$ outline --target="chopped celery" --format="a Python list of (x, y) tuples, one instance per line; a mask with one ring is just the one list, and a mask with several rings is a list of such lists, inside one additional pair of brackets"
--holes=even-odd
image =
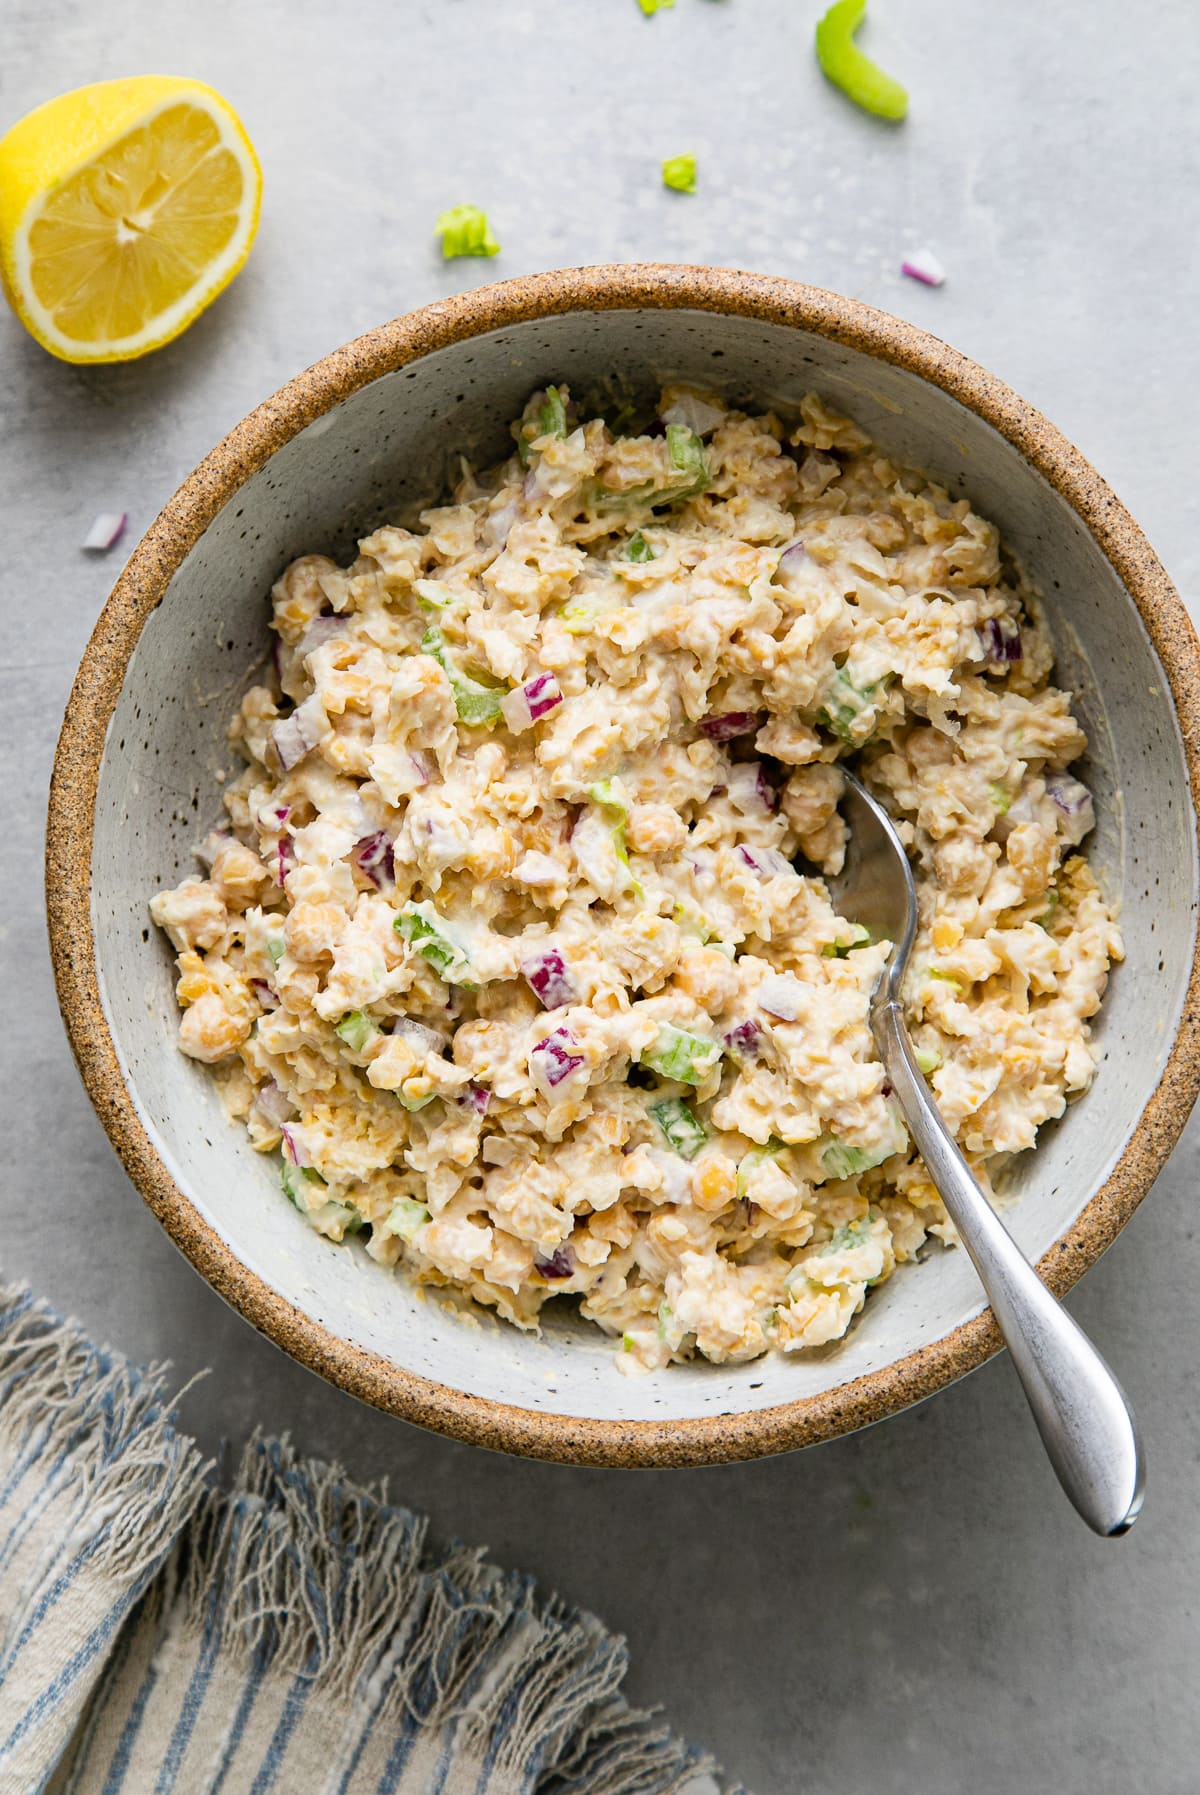
[(428, 1106), (434, 1099), (436, 1093), (431, 1092), (417, 1098), (408, 1097), (401, 1088), (395, 1094), (402, 1107), (412, 1113), (418, 1112)]
[(666, 1078), (694, 1085), (700, 1085), (721, 1057), (720, 1043), (693, 1034), (670, 1023), (661, 1023), (655, 1043), (641, 1054), (641, 1063)]
[(1033, 919), (1039, 926), (1048, 931), (1053, 923), (1060, 901), (1060, 895), (1056, 888), (1052, 886), (1045, 892), (1047, 908), (1042, 914)]
[(953, 985), (956, 989), (961, 988), (959, 978), (954, 974), (931, 965), (926, 968), (926, 977)]
[[(617, 793), (612, 781), (604, 780), (586, 787), (587, 796), (608, 813), (610, 833), (618, 861), (628, 872), (629, 860), (625, 832), (629, 814), (629, 805)], [(630, 884), (635, 894), (640, 900), (644, 895), (644, 888), (630, 873)]]
[(703, 1125), (681, 1099), (669, 1099), (651, 1106), (649, 1113), (672, 1148), (684, 1158), (689, 1160), (695, 1157), (707, 1140), (707, 1132)]
[(893, 121), (900, 121), (906, 116), (908, 99), (906, 90), (861, 51), (854, 42), (854, 34), (866, 13), (866, 0), (836, 0), (818, 23), (816, 30), (816, 53), (821, 68), (826, 77), (856, 104), (876, 116)]
[(745, 1154), (738, 1164), (736, 1178), (736, 1194), (740, 1200), (748, 1195), (750, 1181), (758, 1169), (769, 1160), (777, 1156), (784, 1146), (782, 1141), (771, 1139), (763, 1146), (755, 1147)]
[(410, 1197), (402, 1197), (395, 1201), (382, 1227), (382, 1233), (398, 1236), (404, 1240), (411, 1242), (417, 1233), (430, 1219), (430, 1211), (425, 1205)]
[[(565, 403), (558, 388), (550, 385), (546, 390), (544, 399), (531, 419), (526, 419), (518, 443), (518, 452), (523, 465), (528, 465), (531, 455), (533, 442), (544, 437), (564, 438), (567, 433), (567, 419)], [(529, 436), (525, 435), (525, 427), (531, 427)]]
[(441, 237), (443, 259), (467, 256), (491, 257), (500, 252), (500, 246), (491, 232), (486, 213), (475, 205), (459, 204), (441, 213), (438, 218), (435, 234)]
[(286, 944), (282, 937), (273, 938), (267, 942), (267, 951), (274, 965), (278, 966), (286, 951)]
[(657, 1317), (658, 1325), (658, 1336), (660, 1340), (666, 1341), (673, 1313), (665, 1298), (659, 1305)]
[(420, 954), (447, 983), (467, 983), (462, 974), (468, 970), (467, 956), (449, 936), (441, 919), (428, 903), (406, 907), (396, 918), (392, 927), (408, 942), (415, 946)]
[(870, 931), (861, 924), (850, 924), (852, 938), (848, 941), (840, 941), (828, 943), (822, 947), (821, 952), (824, 957), (844, 958), (854, 950), (870, 944), (871, 940)]
[(1002, 817), (1006, 815), (1013, 801), (1013, 795), (1004, 785), (989, 781), (988, 790), (998, 816)]
[(626, 546), (625, 560), (635, 563), (648, 563), (658, 558), (643, 534), (639, 529), (631, 536)]
[(685, 424), (671, 423), (666, 426), (666, 440), (672, 465), (689, 481), (686, 491), (675, 495), (672, 502), (679, 502), (680, 498), (697, 496), (706, 490), (710, 481), (710, 471), (707, 455), (701, 438)]
[(426, 579), (418, 579), (413, 582), (413, 590), (421, 607), (426, 610), (439, 611), (446, 610), (453, 604), (455, 595), (443, 582)]
[(573, 600), (560, 610), (559, 618), (568, 634), (584, 634), (593, 628), (598, 618), (608, 612), (618, 608), (618, 601), (610, 597), (593, 596), (589, 598)]
[(281, 1180), (283, 1188), (290, 1201), (304, 1213), (308, 1213), (306, 1204), (303, 1200), (306, 1185), (325, 1188), (325, 1181), (315, 1169), (298, 1167), (285, 1160), (281, 1167)]
[(835, 671), (824, 701), (817, 715), (817, 721), (823, 724), (847, 744), (861, 744), (866, 738), (859, 726), (863, 714), (872, 708), (874, 697), (879, 689), (879, 682), (874, 682), (862, 687), (856, 686), (843, 669), (838, 667)]
[(591, 502), (600, 510), (617, 510), (680, 504), (703, 493), (710, 483), (710, 468), (702, 440), (686, 425), (668, 424), (666, 428), (667, 449), (675, 476), (668, 487), (657, 487), (653, 481), (647, 481), (619, 492), (595, 485), (591, 492)]
[(913, 1054), (914, 1060), (919, 1070), (923, 1075), (928, 1076), (941, 1067), (944, 1062), (942, 1054), (937, 1049), (915, 1048)]
[(435, 659), (447, 674), (459, 719), (470, 726), (492, 727), (501, 717), (503, 700), (508, 694), (508, 688), (487, 686), (458, 669), (450, 658), (442, 630), (435, 625), (426, 630), (421, 643), (421, 651)]
[(711, 930), (706, 919), (700, 912), (693, 910), (683, 902), (676, 902), (673, 907), (672, 918), (682, 931), (696, 938), (703, 944), (708, 943), (711, 938)]
[(377, 1024), (362, 1011), (352, 1011), (345, 1016), (337, 1023), (335, 1031), (354, 1053), (361, 1053), (367, 1043), (377, 1031)]
[(696, 193), (696, 157), (691, 154), (681, 154), (664, 160), (662, 164), (662, 183), (669, 189), (689, 194)]
[(635, 1351), (635, 1338), (627, 1332), (622, 1335), (622, 1351), (629, 1353)]
[(837, 1180), (852, 1177), (871, 1169), (880, 1164), (898, 1150), (894, 1142), (879, 1150), (868, 1150), (834, 1139), (825, 1146), (821, 1153), (821, 1162), (828, 1176)]
[(831, 1238), (821, 1250), (822, 1254), (831, 1254), (838, 1251), (853, 1249), (864, 1244), (870, 1224), (869, 1214), (838, 1226)]

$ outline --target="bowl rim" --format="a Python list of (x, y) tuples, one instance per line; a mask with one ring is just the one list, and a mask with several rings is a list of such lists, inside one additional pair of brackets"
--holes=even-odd
[[(736, 315), (808, 330), (916, 374), (965, 406), (1002, 435), (1070, 504), (1120, 578), (1143, 620), (1170, 687), (1187, 765), (1194, 812), (1200, 816), (1200, 643), (1172, 583), (1130, 513), (1077, 449), (1011, 388), (933, 335), (856, 300), (779, 277), (698, 266), (651, 263), (568, 268), (495, 283), (426, 305), (354, 339), (287, 383), (234, 427), (175, 492), (138, 544), (113, 588), (84, 652), (68, 703), (54, 762), (47, 823), (46, 890), (51, 953), (60, 1009), (85, 1088), (130, 1178), (181, 1251), (226, 1301), (295, 1359), (361, 1400), (433, 1430), (491, 1448), (559, 1462), (630, 1467), (729, 1462), (813, 1444), (885, 1418), (983, 1364), (1002, 1344), (990, 1308), (887, 1366), (830, 1390), (763, 1409), (657, 1422), (587, 1418), (522, 1408), (445, 1386), (342, 1339), (273, 1290), (242, 1263), (176, 1184), (150, 1140), (122, 1074), (100, 995), (91, 916), (91, 870), (95, 801), (107, 731), (139, 633), (188, 552), (244, 481), (305, 426), (370, 382), (435, 351), (495, 330), (577, 311), (684, 309)], [(1195, 921), (1189, 985), (1164, 1072), (1107, 1181), (1038, 1263), (1051, 1290), (1063, 1295), (1110, 1244), (1147, 1192), (1175, 1144), (1200, 1088), (1200, 934)]]

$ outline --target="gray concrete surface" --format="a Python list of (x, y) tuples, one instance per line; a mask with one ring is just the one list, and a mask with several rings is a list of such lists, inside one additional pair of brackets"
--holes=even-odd
[[(1196, 450), (1200, 28), (1191, 0), (1136, 9), (1114, 1), (873, 0), (868, 47), (911, 87), (911, 117), (899, 131), (875, 124), (823, 86), (810, 53), (819, 0), (686, 0), (648, 21), (629, 0), (235, 0), (7, 0), (0, 66), (0, 128), (58, 90), (112, 75), (163, 69), (207, 78), (237, 105), (261, 152), (267, 181), (262, 231), (247, 272), (185, 339), (140, 365), (84, 372), (54, 363), (0, 315), (0, 511), (3, 516), (0, 927), (4, 966), (2, 1260), (126, 1353), (214, 1370), (184, 1401), (185, 1422), (209, 1445), (266, 1421), (430, 1509), (440, 1531), (483, 1541), (630, 1635), (633, 1695), (657, 1702), (760, 1795), (1192, 1794), (1200, 1786), (1196, 1486), (1200, 1431), (1196, 1125), (1140, 1214), (1074, 1298), (1074, 1308), (1120, 1371), (1144, 1421), (1152, 1471), (1145, 1517), (1128, 1541), (1106, 1545), (1085, 1534), (1057, 1494), (1004, 1361), (880, 1429), (784, 1460), (691, 1473), (588, 1473), (490, 1457), (368, 1412), (286, 1360), (224, 1307), (179, 1257), (125, 1180), (78, 1084), (55, 1009), (41, 913), (41, 837), (48, 766), (69, 681), (120, 557), (86, 558), (76, 546), (97, 511), (128, 508), (136, 534), (219, 434), (285, 378), (349, 336), (412, 305), (488, 278), (568, 263), (655, 258), (736, 264), (803, 277), (902, 312), (1001, 373), (1081, 444), (1141, 519), (1182, 588), (1200, 599)], [(437, 210), (465, 198), (488, 207), (504, 251), (493, 263), (439, 263), (429, 237)], [(898, 276), (903, 252), (928, 241), (947, 264), (947, 286), (929, 293)], [(700, 193), (688, 199), (660, 189), (659, 158), (690, 148), (700, 157)]]

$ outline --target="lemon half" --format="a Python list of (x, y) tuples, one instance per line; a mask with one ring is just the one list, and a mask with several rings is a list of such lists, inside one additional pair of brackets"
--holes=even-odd
[(62, 95), (29, 113), (0, 140), (0, 270), (6, 294), (24, 325), (51, 354), (74, 363), (121, 361), (141, 356), (178, 336), (233, 279), (247, 259), (258, 226), (262, 173), (252, 145), (233, 109), (205, 84), (167, 76), (143, 76), (94, 84)]

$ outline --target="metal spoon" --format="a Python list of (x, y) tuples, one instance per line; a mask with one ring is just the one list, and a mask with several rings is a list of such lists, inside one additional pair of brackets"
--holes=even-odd
[(1041, 1282), (972, 1176), (915, 1061), (901, 1006), (901, 988), (917, 927), (917, 896), (908, 856), (886, 812), (854, 776), (842, 769), (847, 783), (843, 809), (849, 828), (846, 869), (830, 886), (839, 911), (895, 945), (872, 993), (870, 1016), (876, 1044), (912, 1138), (979, 1274), (1059, 1481), (1081, 1515), (1095, 1531), (1108, 1537), (1125, 1533), (1135, 1522), (1143, 1501), (1144, 1461), (1133, 1414), (1115, 1377), (1078, 1325)]

